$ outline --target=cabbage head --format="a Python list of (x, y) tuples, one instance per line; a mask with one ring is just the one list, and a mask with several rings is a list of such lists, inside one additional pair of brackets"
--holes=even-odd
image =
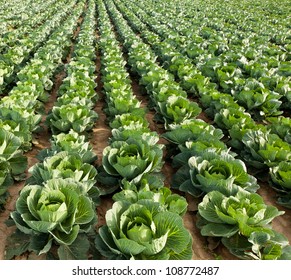
[(124, 200), (115, 202), (110, 210), (106, 214), (106, 224), (99, 229), (99, 234), (95, 240), (95, 244), (97, 248), (103, 255), (109, 259), (132, 259), (147, 260), (160, 259), (167, 260), (192, 259), (192, 239), (188, 231), (184, 228), (182, 218), (176, 213), (167, 211), (160, 207), (160, 203), (154, 201), (150, 199), (145, 199), (132, 203)]
[(28, 171), (33, 175), (26, 181), (30, 184), (38, 184), (40, 185), (50, 179), (57, 178), (70, 178), (82, 183), (83, 187), (88, 191), (93, 187), (96, 182), (97, 171), (93, 165), (87, 163), (83, 163), (82, 158), (78, 154), (74, 153), (70, 154), (68, 151), (63, 151), (45, 159), (42, 163), (38, 163), (32, 166)]
[(202, 217), (202, 223), (198, 224), (201, 229), (201, 234), (205, 236), (227, 237), (228, 238), (238, 233), (248, 238), (252, 233), (257, 231), (272, 234), (271, 225), (271, 221), (278, 216), (284, 214), (284, 211), (279, 211), (276, 207), (265, 204), (262, 197), (255, 193), (251, 193), (244, 191), (240, 191), (234, 196), (226, 196), (217, 191), (213, 191), (204, 196), (203, 201), (198, 206), (199, 215)]
[(94, 204), (87, 194), (78, 183), (70, 179), (53, 179), (46, 182), (44, 186), (36, 185), (26, 185), (21, 191), (16, 203), (16, 210), (10, 214), (19, 230), (24, 233), (32, 236), (36, 238), (39, 237), (42, 245), (38, 253), (45, 253), (50, 249), (53, 241), (60, 245), (71, 245), (75, 240), (80, 232), (88, 232), (96, 221), (96, 217), (94, 208)]
[(119, 177), (124, 178), (129, 181), (133, 181), (135, 183), (139, 182), (143, 174), (160, 171), (162, 165), (163, 149), (163, 145), (152, 143), (149, 144), (146, 140), (130, 138), (125, 141), (114, 141), (111, 145), (106, 147), (103, 151), (102, 163), (105, 170), (108, 174)]
[(235, 195), (239, 190), (243, 189), (250, 192), (255, 192), (259, 187), (256, 178), (248, 174), (245, 164), (240, 160), (235, 158), (226, 151), (221, 151), (221, 155), (212, 150), (190, 157), (188, 161), (188, 166), (182, 166), (174, 176), (174, 183), (178, 186), (181, 191), (187, 192), (196, 197), (200, 196), (204, 193), (208, 193), (215, 190), (227, 195)]
[(277, 202), (282, 205), (283, 205), (288, 208), (291, 208), (291, 162), (287, 162), (281, 161), (278, 165), (271, 167), (269, 172), (271, 181), (271, 186), (276, 190), (278, 194), (278, 198)]

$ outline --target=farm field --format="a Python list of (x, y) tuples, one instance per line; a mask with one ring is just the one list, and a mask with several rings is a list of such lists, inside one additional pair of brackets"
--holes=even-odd
[(180, 1), (142, 0), (52, 0), (44, 1), (20, 0), (0, 1), (0, 259), (22, 260), (33, 259), (106, 259), (237, 260), (242, 259), (261, 260), (291, 260), (291, 62), (291, 1), (185, 0)]

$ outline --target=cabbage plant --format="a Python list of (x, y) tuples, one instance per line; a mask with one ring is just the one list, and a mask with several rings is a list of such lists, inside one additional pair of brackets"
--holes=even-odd
[(110, 127), (114, 129), (115, 128), (121, 130), (125, 130), (129, 128), (132, 129), (134, 128), (138, 130), (147, 128), (149, 125), (146, 119), (145, 118), (145, 111), (141, 109), (140, 112), (140, 114), (134, 114), (128, 113), (120, 115), (115, 116), (114, 120), (110, 123)]
[(228, 130), (232, 128), (235, 125), (245, 126), (245, 124), (250, 123), (253, 121), (251, 118), (250, 114), (246, 113), (242, 108), (239, 110), (235, 108), (229, 107), (231, 108), (226, 108), (222, 109), (218, 112), (215, 114), (214, 121), (221, 129)]
[(149, 184), (137, 190), (137, 188), (125, 189), (120, 192), (113, 195), (113, 200), (118, 201), (125, 200), (134, 203), (144, 199), (149, 199), (156, 202), (160, 204), (160, 207), (171, 212), (177, 213), (182, 216), (186, 213), (188, 204), (185, 198), (177, 194), (173, 194), (169, 188), (161, 186), (158, 190), (151, 190)]
[(275, 166), (270, 168), (270, 173), (272, 181), (277, 187), (277, 189), (282, 191), (283, 192), (291, 192), (291, 162), (280, 162), (279, 164)]
[(168, 97), (166, 101), (162, 102), (158, 102), (157, 106), (157, 110), (162, 116), (164, 120), (166, 126), (173, 123), (179, 123), (187, 119), (195, 118), (197, 116), (201, 113), (201, 109), (196, 102), (192, 102), (190, 101), (186, 98), (179, 96), (173, 95)]
[(2, 205), (5, 203), (8, 193), (7, 194), (8, 187), (12, 185), (13, 183), (13, 179), (10, 172), (10, 167), (8, 162), (0, 157), (0, 210)]
[(291, 259), (291, 250), (287, 238), (273, 230), (271, 224), (272, 220), (285, 212), (280, 211), (275, 207), (264, 203), (263, 199), (260, 195), (253, 193), (249, 193), (245, 191), (239, 191), (235, 196), (226, 196), (217, 191), (213, 191), (204, 196), (203, 200), (198, 206), (199, 217), (197, 225), (201, 230), (202, 236), (220, 237), (223, 244), (229, 249), (231, 253), (242, 259)]
[(243, 145), (244, 143), (244, 148), (241, 154), (244, 160), (249, 164), (253, 166), (258, 169), (261, 169), (269, 167), (276, 166), (279, 162), (291, 160), (291, 146), (287, 143), (282, 140), (278, 135), (263, 131), (262, 129), (255, 130), (249, 129), (244, 135), (242, 139)]
[(22, 141), (21, 148), (23, 151), (27, 151), (31, 149), (31, 144), (32, 138), (29, 126), (27, 123), (26, 119), (25, 119), (17, 112), (13, 110), (6, 108), (0, 108), (0, 128), (2, 128), (7, 131), (9, 131), (19, 138)]
[(22, 142), (19, 138), (10, 132), (5, 130), (2, 128), (0, 128), (0, 159), (6, 161), (9, 166), (9, 168), (10, 172), (14, 179), (22, 179), (24, 173), (27, 167), (27, 158), (23, 155), (23, 151), (21, 149)]
[(87, 141), (85, 135), (80, 135), (76, 132), (70, 129), (69, 133), (61, 133), (56, 135), (52, 135), (51, 143), (51, 147), (49, 149), (45, 149), (41, 150), (37, 157), (41, 162), (47, 157), (54, 155), (62, 151), (66, 151), (71, 154), (72, 153), (77, 153), (81, 158), (84, 163), (92, 163), (97, 159), (97, 155), (94, 153), (93, 148), (89, 141)]
[(282, 139), (290, 144), (291, 144), (291, 119), (288, 117), (278, 116), (280, 117), (273, 117), (267, 118), (267, 121), (271, 123), (269, 124), (268, 125), (268, 129), (270, 129), (272, 133), (276, 134)]
[(117, 115), (134, 112), (139, 110), (141, 103), (141, 102), (136, 99), (132, 98), (126, 98), (122, 96), (117, 96), (119, 97), (111, 98), (113, 97), (108, 98), (107, 105), (107, 106), (104, 110), (105, 113), (111, 118)]
[(246, 87), (245, 89), (234, 95), (234, 96), (240, 105), (248, 109), (248, 111), (254, 113), (257, 117), (268, 116), (277, 116), (283, 113), (279, 111), (280, 105), (283, 103), (279, 99), (283, 96), (273, 91), (271, 91), (265, 88), (259, 87), (252, 89)]
[(188, 119), (178, 124), (172, 124), (169, 126), (171, 130), (163, 134), (162, 137), (166, 139), (170, 142), (176, 144), (184, 145), (188, 141), (196, 141), (199, 136), (200, 138), (203, 134), (206, 138), (212, 136), (218, 140), (219, 140), (224, 136), (222, 131), (219, 129), (217, 129), (212, 125), (200, 119)]
[(199, 225), (201, 229), (201, 234), (205, 236), (227, 237), (228, 238), (238, 233), (249, 238), (253, 232), (264, 232), (272, 234), (271, 223), (274, 218), (285, 213), (283, 211), (279, 211), (276, 207), (265, 204), (262, 197), (255, 193), (251, 193), (244, 191), (239, 191), (235, 196), (226, 196), (218, 191), (212, 191), (204, 196), (203, 201), (198, 206), (199, 215), (203, 218)]
[[(46, 182), (44, 186), (38, 185), (27, 185), (21, 190), (20, 195), (16, 202), (16, 210), (10, 214), (19, 230), (24, 233), (30, 235), (33, 241), (38, 243), (37, 249), (34, 250), (39, 254), (48, 252), (54, 242), (60, 245), (71, 245), (76, 239), (79, 233), (84, 232), (88, 232), (96, 221), (96, 216), (94, 208), (94, 204), (80, 184), (70, 179), (53, 179)], [(34, 244), (30, 244), (32, 248), (35, 248)]]
[(112, 207), (106, 214), (106, 224), (99, 229), (99, 234), (95, 241), (96, 247), (103, 255), (109, 259), (141, 259), (145, 260), (162, 259), (167, 260), (192, 259), (192, 239), (188, 231), (184, 228), (182, 218), (176, 213), (166, 211), (159, 203), (149, 199), (143, 199), (133, 203), (124, 200), (115, 202)]
[(182, 166), (174, 176), (173, 186), (177, 185), (181, 191), (187, 192), (194, 196), (198, 196), (216, 190), (221, 192), (226, 195), (235, 195), (239, 190), (243, 189), (250, 192), (255, 192), (259, 187), (256, 178), (248, 174), (245, 164), (240, 160), (235, 158), (227, 151), (223, 151), (219, 154), (214, 150), (209, 149), (207, 152), (204, 151), (189, 158), (188, 162), (188, 166)]
[(291, 208), (291, 162), (285, 162), (281, 161), (278, 165), (271, 167), (269, 172), (271, 181), (271, 186), (277, 191), (278, 195), (278, 203), (288, 208)]
[(68, 104), (60, 106), (54, 106), (51, 112), (48, 116), (46, 120), (52, 131), (54, 135), (63, 132), (67, 132), (72, 129), (77, 132), (80, 133), (91, 130), (95, 124), (96, 120), (98, 119), (98, 115), (95, 111), (91, 110), (87, 107), (82, 105), (72, 104)]
[(96, 182), (97, 171), (93, 165), (87, 163), (83, 163), (82, 158), (77, 154), (69, 154), (67, 151), (63, 151), (45, 159), (42, 163), (38, 163), (32, 166), (28, 171), (33, 175), (26, 181), (30, 184), (38, 184), (40, 185), (51, 179), (56, 178), (71, 178), (77, 182), (81, 182), (83, 187), (87, 192), (93, 187)]
[(267, 260), (291, 260), (291, 247), (287, 238), (283, 235), (271, 229), (270, 232), (258, 231), (253, 231), (248, 238), (238, 233), (229, 238), (223, 237), (221, 241), (227, 248), (231, 253), (241, 259)]
[(162, 164), (163, 148), (163, 144), (156, 144), (156, 141), (150, 144), (146, 141), (141, 138), (140, 139), (134, 138), (130, 138), (125, 141), (114, 141), (111, 145), (106, 147), (103, 151), (102, 165), (106, 172), (110, 175), (116, 176), (133, 182), (138, 183), (141, 178), (143, 174), (154, 172), (158, 172), (161, 168)]
[(174, 168), (178, 168), (183, 166), (188, 165), (188, 161), (191, 157), (196, 155), (200, 155), (207, 152), (214, 152), (218, 155), (220, 155), (224, 153), (228, 153), (233, 156), (237, 155), (229, 150), (224, 142), (218, 140), (214, 136), (205, 134), (200, 134), (202, 135), (198, 137), (196, 141), (187, 141), (184, 147), (184, 145), (180, 145), (178, 146), (181, 152), (175, 156), (173, 158), (172, 165)]

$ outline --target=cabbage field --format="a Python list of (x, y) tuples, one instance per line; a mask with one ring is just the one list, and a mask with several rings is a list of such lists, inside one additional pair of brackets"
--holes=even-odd
[(291, 34), (291, 4), (289, 0), (81, 0), (0, 0), (0, 259), (23, 260), (29, 259), (124, 260), (291, 260), (291, 255)]

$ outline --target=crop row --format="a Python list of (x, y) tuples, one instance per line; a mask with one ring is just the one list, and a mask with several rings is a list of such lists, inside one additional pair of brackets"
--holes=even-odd
[(80, 3), (74, 14), (68, 18), (60, 28), (56, 29), (44, 46), (38, 49), (31, 61), (17, 73), (19, 81), (15, 87), (10, 91), (8, 96), (3, 97), (0, 102), (1, 148), (1, 176), (1, 205), (6, 197), (8, 187), (13, 183), (13, 179), (18, 180), (23, 179), (23, 174), (27, 167), (27, 158), (22, 154), (32, 148), (32, 133), (40, 129), (41, 114), (44, 110), (44, 104), (48, 99), (47, 91), (51, 89), (53, 84), (51, 78), (61, 63), (62, 58), (65, 54), (67, 44), (77, 21), (78, 11), (80, 14), (82, 7)]
[[(230, 95), (222, 93), (216, 88), (216, 84), (208, 80), (209, 76), (205, 77), (202, 71), (185, 56), (179, 53), (175, 47), (177, 45), (166, 39), (161, 42), (161, 38), (154, 34), (146, 31), (145, 25), (140, 22), (134, 15), (127, 12), (126, 16), (130, 23), (141, 35), (146, 41), (150, 43), (168, 70), (173, 73), (180, 82), (183, 89), (188, 92), (192, 90), (201, 103), (209, 117), (213, 118), (216, 125), (223, 130), (229, 138), (228, 144), (232, 147), (249, 166), (253, 167), (262, 172), (269, 168), (271, 185), (279, 192), (279, 202), (288, 207), (289, 203), (290, 187), (288, 187), (288, 175), (290, 171), (290, 164), (288, 164), (290, 156), (290, 143), (288, 143), (288, 136), (290, 129), (290, 119), (287, 117), (268, 118), (271, 123), (267, 126), (257, 125), (248, 112)], [(270, 112), (272, 111), (266, 99), (264, 102), (266, 111)], [(247, 91), (241, 90), (238, 94), (241, 96)], [(270, 98), (270, 104), (276, 104)], [(269, 98), (270, 94), (266, 93), (265, 97)], [(288, 86), (287, 79), (284, 85)], [(281, 174), (286, 172), (286, 176)], [(259, 99), (263, 100), (262, 95)], [(262, 110), (260, 113), (264, 114)]]
[[(8, 39), (10, 39), (12, 44), (17, 43), (11, 41), (13, 40), (22, 38), (31, 31), (50, 14), (50, 8), (54, 6), (56, 1), (55, 0), (43, 2), (41, 1), (32, 1), (28, 0), (23, 2), (13, 1), (1, 1), (1, 8), (2, 8), (0, 13), (1, 17), (1, 35), (5, 35), (0, 39), (4, 39), (4, 43)], [(1, 42), (1, 49), (2, 47), (6, 48), (7, 46)], [(31, 9), (26, 9), (28, 5)]]
[(35, 17), (38, 21), (42, 22), (41, 16), (45, 15), (51, 19), (44, 22), (30, 31), (29, 30), (22, 34), (22, 38), (15, 38), (18, 36), (9, 32), (2, 38), (4, 46), (1, 50), (0, 79), (0, 93), (5, 93), (9, 90), (9, 86), (14, 86), (17, 81), (22, 79), (17, 73), (24, 67), (26, 63), (30, 63), (31, 55), (35, 53), (43, 45), (45, 41), (49, 40), (49, 36), (53, 34), (51, 33), (60, 26), (62, 20), (63, 20), (67, 17), (69, 12), (76, 3), (76, 1), (68, 1), (64, 3), (62, 2), (55, 3), (44, 13), (40, 13), (39, 17)]
[[(197, 129), (197, 124), (193, 121), (192, 131), (190, 121), (184, 125), (184, 130), (177, 124), (170, 126), (168, 120), (168, 115), (164, 114), (165, 128), (173, 131), (165, 134), (167, 139), (179, 145), (182, 152), (174, 160), (175, 167), (181, 167), (174, 178), (172, 187), (188, 192), (195, 196), (205, 195), (202, 203), (198, 205), (199, 215), (203, 217), (199, 223), (203, 235), (221, 237), (224, 244), (235, 254), (240, 257), (263, 258), (272, 257), (271, 249), (278, 241), (284, 249), (286, 239), (274, 232), (267, 233), (263, 228), (269, 228), (269, 214), (254, 226), (252, 218), (239, 226), (240, 208), (253, 209), (255, 203), (258, 212), (273, 212), (274, 216), (280, 215), (275, 208), (271, 209), (264, 204), (261, 196), (249, 194), (257, 190), (256, 179), (246, 173), (246, 168), (243, 162), (234, 158), (217, 138), (211, 143), (204, 144), (206, 139), (211, 139), (211, 135), (206, 134), (205, 138), (195, 138), (193, 128)], [(167, 77), (167, 82), (174, 86), (174, 81), (154, 63), (154, 56), (141, 41), (137, 40), (135, 35), (122, 17), (123, 15), (128, 20), (130, 25), (137, 26), (138, 22), (133, 20), (133, 18), (124, 6), (118, 5), (120, 13), (108, 4), (108, 8), (116, 25), (118, 31), (128, 46), (129, 64), (142, 77), (140, 81), (146, 88), (149, 94), (154, 94), (153, 102), (159, 114), (170, 111), (171, 107), (166, 105), (166, 109), (162, 111), (156, 97), (161, 92), (156, 89), (162, 81), (163, 77)], [(187, 106), (174, 104), (176, 112), (185, 119), (191, 119), (194, 115), (187, 117)], [(207, 211), (213, 207), (219, 207), (226, 202), (226, 207), (215, 211), (208, 216)], [(240, 201), (238, 205), (227, 206), (227, 199)], [(223, 213), (232, 218), (228, 221), (221, 217), (219, 213)], [(144, 64), (140, 64), (140, 58), (150, 58)], [(269, 241), (264, 244), (256, 243), (262, 238)], [(255, 252), (249, 253), (250, 249), (255, 247), (261, 248)], [(153, 44), (154, 50), (160, 50), (158, 44)], [(257, 203), (252, 202), (251, 196), (258, 198)], [(138, 28), (139, 33), (143, 36), (144, 28)], [(165, 98), (172, 99), (173, 91)], [(236, 214), (231, 212), (229, 207), (234, 207)], [(237, 226), (231, 226), (236, 219)], [(240, 188), (244, 188), (249, 192), (244, 192)], [(139, 50), (139, 54), (135, 54), (135, 50)], [(250, 217), (254, 213), (245, 215)], [(196, 112), (191, 108), (190, 112)], [(179, 124), (184, 120), (180, 119)], [(268, 220), (267, 224), (263, 220)], [(200, 139), (204, 141), (199, 143)]]
[[(28, 170), (31, 175), (26, 181), (24, 188), (20, 192), (15, 211), (10, 214), (18, 229), (11, 238), (22, 236), (22, 246), (15, 248), (8, 248), (6, 257), (10, 258), (14, 255), (20, 255), (27, 251), (33, 252), (39, 255), (46, 254), (48, 258), (67, 259), (75, 258), (80, 259), (87, 259), (87, 251), (90, 245), (84, 234), (89, 231), (97, 219), (95, 208), (99, 201), (99, 192), (95, 185), (97, 172), (92, 163), (96, 160), (96, 156), (91, 145), (82, 133), (91, 129), (97, 118), (97, 114), (92, 110), (98, 97), (95, 91), (95, 29), (95, 1), (88, 1), (86, 10), (84, 10), (85, 1), (80, 1), (71, 18), (63, 26), (63, 33), (67, 28), (67, 40), (61, 41), (60, 48), (64, 50), (71, 44), (69, 40), (77, 26), (78, 19), (83, 13), (83, 20), (76, 45), (73, 52), (73, 57), (67, 65), (66, 70), (67, 76), (63, 81), (57, 93), (58, 97), (51, 111), (46, 118), (46, 122), (52, 133), (51, 147), (41, 151), (38, 156), (40, 162), (34, 165)], [(56, 252), (52, 249), (56, 246), (58, 247)]]
[[(145, 117), (145, 110), (140, 107), (140, 103), (134, 95), (131, 88), (131, 83), (127, 72), (124, 67), (125, 63), (119, 43), (116, 39), (103, 3), (98, 0), (98, 19), (99, 25), (102, 69), (102, 80), (107, 104), (105, 110), (109, 120), (109, 125), (112, 129), (112, 135), (109, 145), (103, 151), (102, 168), (106, 174), (102, 175), (103, 180), (109, 176), (115, 178), (117, 186), (122, 188), (122, 192), (118, 192), (113, 195), (114, 204), (106, 214), (106, 224), (99, 229), (96, 241), (97, 248), (104, 256), (110, 259), (192, 259), (192, 240), (188, 231), (184, 228), (182, 218), (187, 208), (186, 200), (178, 195), (172, 194), (170, 190), (164, 187), (159, 175), (163, 162), (163, 144), (157, 144), (159, 138), (157, 133), (149, 130), (149, 124)], [(114, 185), (111, 178), (110, 186)], [(114, 112), (115, 118), (111, 117)]]

